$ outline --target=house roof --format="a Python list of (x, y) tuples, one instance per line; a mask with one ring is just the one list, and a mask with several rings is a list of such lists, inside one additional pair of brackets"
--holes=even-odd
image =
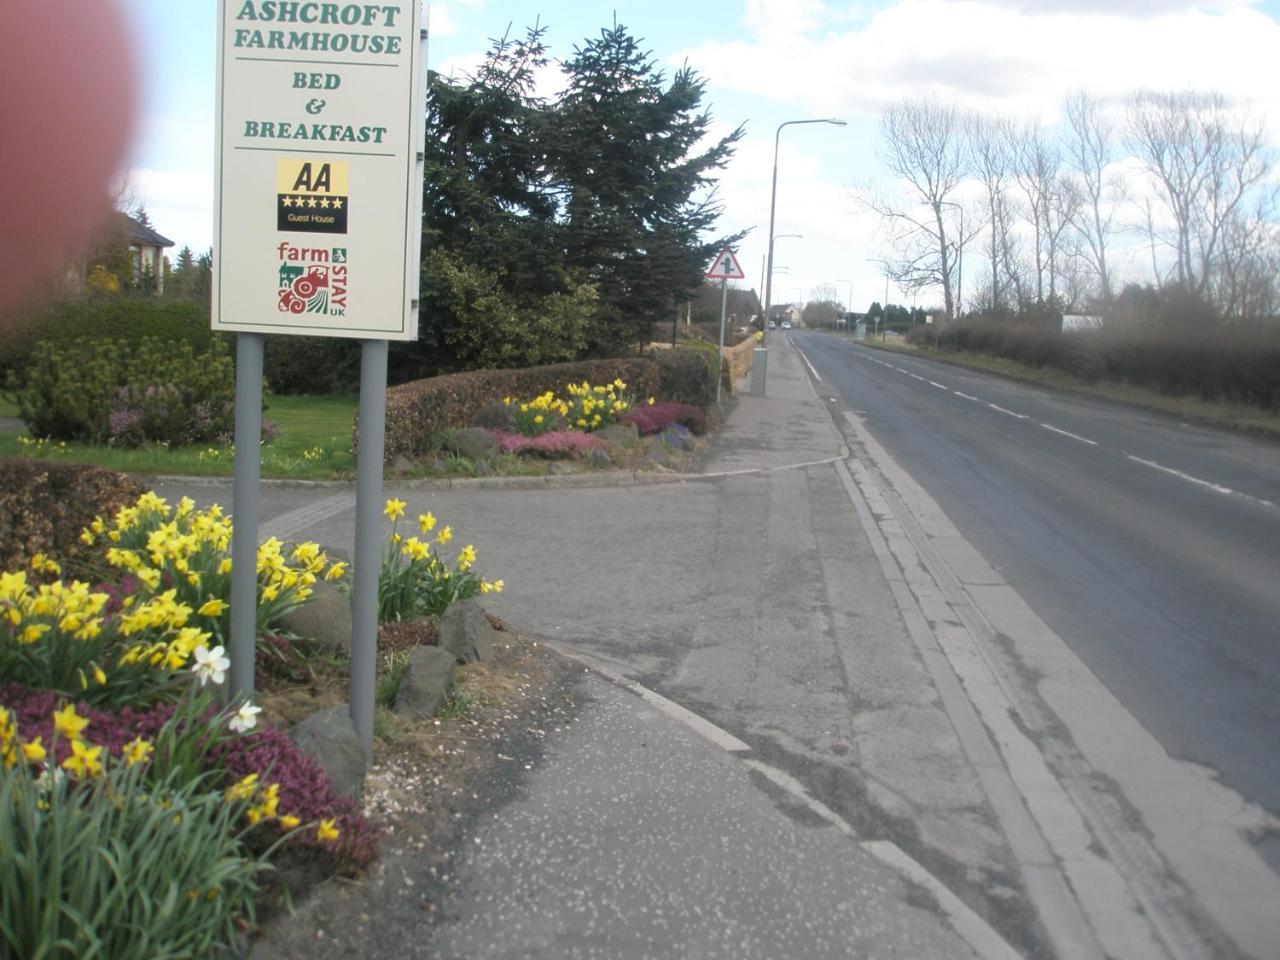
[(148, 246), (173, 247), (175, 243), (127, 214), (123, 214), (127, 224), (130, 243)]

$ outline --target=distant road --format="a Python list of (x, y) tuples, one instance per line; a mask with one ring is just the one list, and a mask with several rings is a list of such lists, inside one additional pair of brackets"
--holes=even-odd
[[(1215, 768), (1225, 783), (1280, 816), (1280, 458), (1280, 444), (1199, 427), (1114, 404), (1070, 397), (919, 359), (855, 345), (846, 338), (795, 330), (791, 336), (822, 379), (817, 392), (861, 413), (875, 438), (938, 502), (963, 534), (1174, 756)], [(1273, 867), (1280, 867), (1280, 846), (1264, 851)]]

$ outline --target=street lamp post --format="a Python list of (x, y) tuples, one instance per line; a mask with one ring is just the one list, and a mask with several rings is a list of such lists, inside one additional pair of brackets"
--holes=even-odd
[[(785, 121), (778, 126), (775, 135), (775, 152), (772, 175), (767, 260), (768, 265), (765, 281), (765, 302), (764, 307), (766, 326), (771, 302), (771, 289), (775, 223), (778, 161), (781, 131), (785, 126), (805, 124), (823, 123), (842, 127), (846, 125), (846, 121), (834, 118)], [(752, 394), (764, 396), (765, 365), (768, 354), (762, 344), (758, 350), (761, 354), (753, 358)], [(758, 383), (755, 368), (757, 361), (760, 365)]]
[(953, 206), (959, 210), (959, 228), (957, 276), (957, 289), (952, 319), (958, 319), (962, 308), (963, 255), (963, 250), (965, 242), (963, 225), (964, 209), (959, 203), (948, 201), (939, 201), (942, 205)]
[(849, 285), (848, 301), (846, 313), (846, 329), (848, 322), (848, 314), (851, 314), (852, 310), (852, 300), (853, 284), (851, 280), (841, 278), (837, 278), (837, 283), (845, 283)]
[(884, 298), (882, 302), (882, 310), (881, 317), (877, 322), (877, 326), (883, 328), (883, 324), (887, 319), (888, 293), (890, 275), (888, 261), (874, 258), (866, 258), (866, 262), (878, 263), (884, 271), (885, 281), (885, 289)]

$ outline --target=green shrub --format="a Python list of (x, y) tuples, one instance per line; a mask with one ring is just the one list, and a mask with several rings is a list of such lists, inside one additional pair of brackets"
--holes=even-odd
[(5, 328), (0, 338), (0, 377), (11, 371), (21, 371), (29, 366), (36, 343), (40, 341), (77, 341), (89, 339), (136, 339), (146, 336), (170, 342), (186, 342), (197, 352), (203, 352), (214, 339), (229, 339), (210, 330), (210, 313), (207, 305), (188, 301), (168, 301), (149, 296), (127, 297), (84, 297), (60, 301), (43, 307), (11, 327)]
[(80, 539), (82, 531), (99, 515), (111, 516), (119, 509), (136, 501), (146, 490), (142, 484), (122, 474), (84, 465), (4, 457), (0, 462), (0, 567), (6, 570), (26, 569), (37, 554), (44, 554), (61, 564), (67, 574), (96, 579), (102, 565), (101, 552)]
[(144, 789), (142, 767), (118, 765), (86, 783), (58, 777), (38, 781), (21, 765), (0, 775), (0, 883), (0, 955), (29, 958), (111, 958), (115, 960), (213, 956), (235, 941), (238, 921), (254, 918), (255, 877), (267, 864), (247, 851), (237, 824), (245, 806), (179, 778)]
[[(718, 363), (717, 348), (713, 345), (691, 345), (674, 349), (654, 351), (652, 355), (662, 373), (657, 395), (660, 399), (693, 405), (705, 409), (713, 405), (716, 399), (716, 380)], [(637, 390), (635, 396), (641, 396)]]
[(429, 451), (444, 431), (467, 426), (478, 411), (493, 401), (509, 397), (536, 397), (548, 391), (562, 392), (569, 383), (608, 383), (620, 378), (637, 399), (660, 395), (661, 380), (658, 365), (648, 357), (593, 360), (522, 369), (467, 372), (415, 381), (390, 388), (387, 393), (384, 457), (388, 463), (400, 455), (411, 457)]
[(354, 392), (360, 378), (361, 350), (360, 341), (351, 339), (270, 335), (264, 338), (263, 372), (272, 392), (282, 394), (333, 394)]
[(42, 341), (35, 346), (28, 369), (13, 379), (19, 410), (33, 436), (134, 446), (148, 441), (179, 445), (214, 440), (231, 434), (234, 423), (234, 366), (222, 341), (211, 341), (200, 354), (188, 343), (143, 337), (139, 340)]

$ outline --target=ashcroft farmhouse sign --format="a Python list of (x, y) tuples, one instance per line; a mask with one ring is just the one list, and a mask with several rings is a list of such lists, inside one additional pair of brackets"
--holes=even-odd
[(422, 183), (420, 156), (425, 97), (420, 46), (421, 10), (419, 0), (377, 4), (256, 0), (219, 0), (219, 30), (213, 327), (229, 332), (301, 334), (400, 340), (416, 338)]

